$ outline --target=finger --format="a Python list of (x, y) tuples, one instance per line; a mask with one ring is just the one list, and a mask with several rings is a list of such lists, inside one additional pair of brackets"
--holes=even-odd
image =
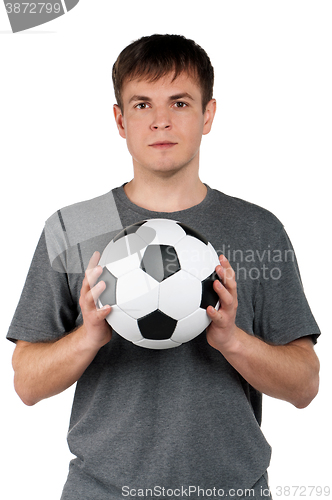
[(96, 284), (98, 279), (102, 273), (102, 269), (100, 265), (94, 268), (86, 271), (85, 277), (82, 283), (80, 299), (82, 303), (81, 307), (85, 309), (91, 309), (93, 305), (95, 307), (98, 299), (101, 294), (105, 289), (106, 285), (104, 281), (101, 281)]
[(216, 310), (213, 306), (208, 306), (207, 310), (207, 314), (216, 325), (222, 327), (224, 323), (223, 320), (223, 316), (220, 310)]
[(96, 267), (100, 259), (100, 253), (97, 251), (95, 251), (90, 259), (90, 260), (88, 264), (87, 270)]
[(97, 282), (103, 271), (102, 267), (98, 265), (94, 266), (96, 267), (91, 268), (87, 268), (85, 275), (86, 282), (91, 290), (94, 287)]
[(107, 318), (107, 317), (110, 313), (112, 309), (110, 305), (104, 305), (104, 306), (100, 308), (96, 308), (97, 314), (98, 321), (99, 320), (103, 320)]
[(216, 267), (216, 272), (218, 276), (222, 282), (225, 287), (230, 290), (235, 290), (236, 288), (236, 276), (234, 271), (232, 267), (229, 263), (225, 257), (225, 260), (220, 260), (221, 264), (220, 265)]
[(106, 285), (104, 281), (99, 281), (90, 291), (88, 295), (90, 295), (94, 303), (97, 307), (97, 303), (100, 296), (105, 290), (106, 289)]
[(92, 275), (91, 271), (96, 267), (99, 261), (100, 257), (100, 253), (96, 251), (96, 252), (93, 253), (92, 257), (91, 257), (85, 272), (85, 277), (82, 283), (82, 290), (84, 290), (86, 294), (90, 288), (91, 289), (94, 285), (95, 284), (98, 277), (97, 275), (95, 282), (93, 282)]
[(226, 280), (235, 278), (235, 273), (231, 265), (225, 256), (221, 255), (219, 258), (220, 265), (223, 271), (224, 276)]
[[(106, 320), (107, 322), (107, 318), (111, 312), (112, 308), (109, 306), (104, 306), (102, 309), (98, 310), (99, 320), (101, 321)], [(111, 328), (110, 324), (108, 322), (109, 328)]]
[(86, 293), (81, 293), (80, 304), (83, 314), (89, 313), (93, 311), (106, 311), (106, 317), (110, 311), (110, 305), (105, 305), (99, 309), (98, 304), (98, 300), (100, 296), (103, 292), (105, 290), (106, 286), (105, 282), (101, 281)]
[(230, 290), (225, 287), (219, 280), (215, 280), (213, 285), (214, 289), (218, 295), (220, 303), (222, 308), (229, 307), (231, 307), (234, 303), (236, 296), (236, 295), (232, 294)]

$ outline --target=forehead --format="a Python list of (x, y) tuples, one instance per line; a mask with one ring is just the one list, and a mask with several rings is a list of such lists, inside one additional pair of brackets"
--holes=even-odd
[(150, 77), (142, 77), (126, 80), (123, 85), (122, 90), (123, 101), (127, 102), (131, 99), (133, 95), (141, 95), (155, 97), (168, 97), (175, 95), (189, 93), (193, 98), (193, 100), (202, 100), (202, 95), (201, 90), (196, 80), (185, 71), (174, 78), (174, 73), (171, 73), (154, 80)]

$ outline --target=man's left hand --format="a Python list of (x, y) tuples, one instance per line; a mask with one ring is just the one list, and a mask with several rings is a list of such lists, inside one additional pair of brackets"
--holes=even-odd
[(218, 295), (220, 304), (219, 311), (211, 306), (207, 307), (207, 312), (212, 321), (207, 330), (207, 340), (210, 345), (222, 352), (224, 349), (228, 349), (235, 340), (237, 328), (235, 322), (236, 314), (238, 305), (237, 292), (237, 286), (235, 277), (235, 273), (226, 257), (222, 255), (219, 258), (220, 265), (216, 266), (216, 272), (220, 280), (215, 280), (213, 286), (214, 290)]

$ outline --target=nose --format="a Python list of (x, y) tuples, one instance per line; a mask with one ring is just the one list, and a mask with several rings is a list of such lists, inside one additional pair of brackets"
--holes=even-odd
[(155, 109), (155, 111), (152, 122), (151, 123), (151, 128), (154, 130), (163, 130), (170, 129), (171, 127), (171, 121), (168, 110), (164, 109)]

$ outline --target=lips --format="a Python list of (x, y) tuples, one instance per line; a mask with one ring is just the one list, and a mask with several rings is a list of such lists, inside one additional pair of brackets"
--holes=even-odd
[(157, 149), (169, 149), (176, 145), (177, 143), (172, 142), (168, 141), (158, 141), (154, 143), (149, 145), (149, 146), (154, 148)]

